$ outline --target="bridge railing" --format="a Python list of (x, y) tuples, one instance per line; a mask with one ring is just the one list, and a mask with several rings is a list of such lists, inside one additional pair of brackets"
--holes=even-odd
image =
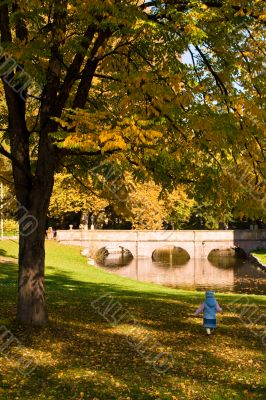
[(100, 241), (104, 240), (113, 241), (165, 241), (169, 242), (174, 241), (192, 241), (201, 242), (208, 241), (255, 240), (266, 240), (266, 230), (168, 230), (119, 230), (89, 230), (73, 229), (71, 230), (58, 230), (56, 237), (58, 241), (66, 242), (73, 241)]

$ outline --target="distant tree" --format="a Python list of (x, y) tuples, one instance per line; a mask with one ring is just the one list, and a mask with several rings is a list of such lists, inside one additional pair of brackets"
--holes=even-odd
[(117, 186), (124, 190), (126, 197), (117, 197), (118, 191), (114, 193), (103, 185), (100, 191), (95, 188), (92, 183), (92, 180), (88, 181), (82, 185), (74, 179), (71, 174), (59, 173), (55, 175), (55, 182), (49, 208), (49, 217), (60, 219), (65, 213), (72, 213), (93, 214), (97, 219), (97, 226), (103, 226), (108, 213), (105, 213), (105, 209), (111, 206), (116, 213), (116, 218), (122, 218), (124, 222), (128, 221), (134, 229), (163, 229), (163, 222), (171, 221), (176, 228), (180, 227), (189, 220), (191, 211), (194, 201), (188, 198), (183, 187), (175, 190), (170, 193), (166, 192), (162, 195), (162, 189), (160, 185), (156, 185), (153, 181), (138, 183), (134, 182), (132, 175), (128, 174), (120, 178), (120, 182), (116, 181)]
[(73, 212), (76, 213), (81, 213), (87, 215), (90, 213), (98, 214), (100, 210), (104, 209), (109, 204), (107, 200), (99, 197), (101, 196), (91, 188), (88, 181), (86, 189), (77, 183), (71, 174), (61, 173), (55, 174), (55, 181), (49, 207), (49, 216), (58, 219), (65, 213)]
[(164, 223), (167, 223), (176, 229), (181, 228), (184, 223), (188, 221), (194, 201), (190, 200), (182, 187), (173, 191), (170, 193), (166, 192), (162, 194), (161, 191), (163, 189), (152, 181), (141, 183), (135, 183), (129, 197), (127, 205), (128, 209), (126, 214), (134, 229), (151, 229), (155, 230), (164, 228)]

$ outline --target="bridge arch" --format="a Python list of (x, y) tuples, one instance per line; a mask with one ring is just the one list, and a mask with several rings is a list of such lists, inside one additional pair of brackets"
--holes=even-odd
[(151, 257), (153, 261), (161, 262), (160, 261), (169, 263), (175, 265), (183, 265), (187, 263), (189, 261), (190, 257), (189, 253), (183, 248), (178, 246), (166, 246), (162, 245), (158, 247), (157, 247), (152, 253)]
[(95, 250), (93, 255), (92, 256), (92, 257), (97, 263), (102, 264), (109, 267), (122, 267), (127, 265), (131, 262), (134, 257), (130, 250), (121, 246), (107, 245)]
[(229, 248), (221, 248), (223, 249), (218, 248), (211, 250), (207, 258), (210, 263), (215, 267), (223, 269), (231, 269), (238, 265), (239, 260), (242, 259), (242, 260), (247, 258), (247, 256), (246, 252), (242, 249), (238, 247), (231, 247)]
[(190, 258), (194, 258), (194, 246), (193, 242), (182, 242), (166, 241), (164, 242), (153, 241), (144, 243), (139, 242), (138, 247), (138, 255), (150, 258), (152, 258), (153, 255), (155, 251), (161, 248), (180, 248), (187, 253)]
[(219, 248), (213, 248), (209, 253), (207, 257), (210, 261), (211, 258), (226, 257), (231, 257), (246, 258), (247, 256), (247, 254), (245, 250), (239, 247), (236, 247), (232, 246), (227, 248), (223, 248), (217, 247)]
[(217, 246), (217, 243), (216, 245), (212, 243), (207, 243), (203, 244), (203, 250), (205, 257), (209, 259), (213, 257), (230, 257), (237, 256), (235, 257), (245, 258), (248, 256), (248, 252), (243, 248), (239, 246), (234, 245), (230, 243), (221, 245), (221, 244)]

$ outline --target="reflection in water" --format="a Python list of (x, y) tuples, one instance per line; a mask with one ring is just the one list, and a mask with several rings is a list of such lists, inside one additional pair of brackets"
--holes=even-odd
[(97, 261), (97, 265), (107, 268), (113, 268), (115, 269), (123, 267), (129, 264), (133, 259), (132, 253), (128, 252), (124, 254), (111, 254), (107, 255), (104, 259), (102, 256), (101, 260), (99, 257), (96, 261)]
[(113, 254), (109, 255), (100, 263), (96, 263), (101, 267), (119, 275), (142, 281), (155, 283), (178, 288), (194, 289), (199, 290), (214, 289), (217, 291), (241, 293), (266, 294), (266, 271), (261, 269), (246, 259), (241, 258), (230, 255), (223, 257), (215, 257), (211, 260), (205, 259), (189, 259), (180, 266), (180, 260), (176, 260), (176, 255), (170, 259), (169, 253), (164, 252), (156, 256), (156, 262), (150, 258), (142, 258), (132, 259), (129, 255)]
[(183, 249), (179, 247), (171, 246), (167, 246), (169, 247), (160, 248), (154, 251), (152, 255), (152, 260), (156, 262), (158, 264), (160, 263), (164, 265), (168, 264), (171, 266), (176, 266), (186, 264), (190, 258), (189, 254)]
[(221, 268), (234, 268), (241, 264), (241, 260), (246, 259), (247, 257), (244, 252), (239, 249), (234, 250), (234, 249), (223, 249), (221, 250), (215, 250), (211, 251), (208, 257), (208, 259), (213, 265), (218, 267)]

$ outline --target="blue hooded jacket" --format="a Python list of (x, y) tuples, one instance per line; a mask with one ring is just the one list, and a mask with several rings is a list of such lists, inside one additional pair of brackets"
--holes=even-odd
[(207, 319), (216, 319), (216, 309), (217, 303), (214, 296), (214, 291), (207, 291), (205, 295), (204, 310), (204, 318)]

